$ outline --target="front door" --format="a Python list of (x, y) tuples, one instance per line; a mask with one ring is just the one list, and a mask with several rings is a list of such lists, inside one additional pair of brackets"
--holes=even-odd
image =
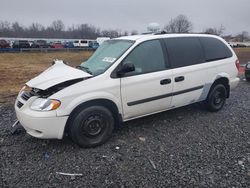
[(171, 107), (171, 102), (172, 97), (171, 93), (173, 88), (172, 74), (172, 70), (167, 68), (168, 64), (160, 40), (150, 40), (142, 43), (135, 47), (131, 53), (123, 60), (122, 64), (131, 63), (135, 65), (135, 71), (125, 74), (121, 79), (121, 94), (123, 109), (123, 117), (125, 121), (132, 118), (141, 116), (165, 110)]

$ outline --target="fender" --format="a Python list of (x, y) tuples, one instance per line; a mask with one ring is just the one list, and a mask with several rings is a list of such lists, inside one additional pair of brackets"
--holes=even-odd
[[(66, 102), (67, 106), (64, 106), (64, 107), (57, 110), (57, 116), (68, 116), (78, 105), (92, 100), (103, 99), (109, 100), (113, 102), (117, 107), (119, 113), (122, 114), (123, 114), (121, 103), (121, 102), (118, 97), (117, 97), (110, 93), (104, 92), (102, 92), (98, 91), (100, 92), (95, 92), (87, 93), (83, 95), (81, 95), (74, 99), (70, 99)], [(61, 102), (63, 103), (64, 99), (63, 98)], [(67, 100), (66, 98), (65, 100)]]
[[(211, 87), (215, 82), (217, 80), (221, 78), (227, 78), (229, 81), (229, 74), (225, 73), (226, 72), (222, 72), (213, 77), (210, 83), (206, 83), (204, 86), (201, 96), (199, 97), (199, 101), (207, 100), (206, 99), (208, 94), (211, 88)], [(229, 97), (229, 92), (228, 95)]]

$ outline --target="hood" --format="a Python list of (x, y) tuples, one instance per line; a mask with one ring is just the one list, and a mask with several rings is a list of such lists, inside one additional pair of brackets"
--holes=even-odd
[(39, 75), (26, 83), (29, 87), (45, 90), (55, 85), (68, 81), (76, 79), (83, 78), (91, 77), (93, 76), (83, 71), (69, 66), (65, 64), (64, 64), (62, 60), (55, 60), (54, 63), (54, 65), (47, 69)]

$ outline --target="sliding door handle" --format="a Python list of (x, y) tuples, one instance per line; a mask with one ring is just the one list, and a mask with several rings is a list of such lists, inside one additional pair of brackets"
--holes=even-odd
[(178, 76), (180, 77), (175, 77), (175, 82), (185, 81), (183, 80), (185, 79), (184, 76)]
[(160, 83), (162, 85), (170, 84), (171, 83), (171, 79), (163, 79), (165, 80), (161, 80)]

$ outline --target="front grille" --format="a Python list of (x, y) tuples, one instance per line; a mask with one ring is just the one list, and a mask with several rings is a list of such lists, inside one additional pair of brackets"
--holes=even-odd
[(21, 98), (25, 100), (26, 101), (31, 97), (35, 95), (31, 92), (23, 92), (23, 95), (22, 93)]
[(20, 108), (23, 106), (23, 102), (22, 104), (19, 100), (17, 103), (17, 107)]

